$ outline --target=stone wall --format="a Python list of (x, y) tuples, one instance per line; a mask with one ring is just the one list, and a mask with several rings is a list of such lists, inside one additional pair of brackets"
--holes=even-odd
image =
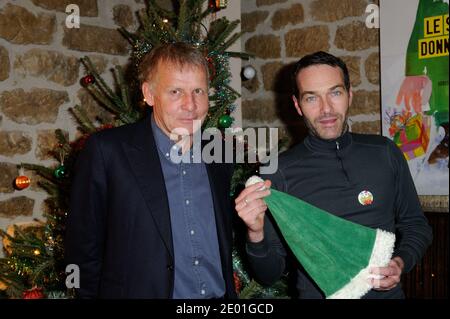
[(329, 52), (342, 58), (348, 65), (354, 93), (354, 100), (350, 112), (350, 123), (352, 131), (357, 132), (379, 134), (381, 129), (380, 114), (379, 53), (379, 29), (370, 29), (366, 27), (365, 22), (367, 16), (365, 12), (367, 5), (374, 2), (369, 0), (247, 0), (241, 2), (243, 36), (242, 41), (242, 48), (248, 52), (254, 54), (255, 58), (243, 63), (243, 66), (250, 64), (256, 69), (256, 77), (242, 82), (242, 108), (243, 126), (264, 126), (279, 127), (281, 136), (289, 136), (292, 143), (301, 139), (306, 132), (301, 119), (294, 109), (291, 97), (290, 75), (293, 63), (306, 54), (321, 50)]
[[(30, 172), (25, 172), (32, 180), (32, 186), (22, 191), (13, 189), (13, 181), (19, 173), (16, 165), (22, 162), (43, 164), (47, 166), (57, 163), (48, 153), (55, 145), (54, 130), (58, 128), (64, 129), (72, 140), (77, 136), (76, 123), (69, 113), (68, 108), (82, 103), (92, 118), (104, 113), (80, 84), (79, 80), (84, 74), (83, 66), (79, 63), (79, 58), (86, 55), (90, 57), (99, 71), (110, 84), (112, 82), (110, 69), (115, 65), (125, 65), (128, 61), (130, 47), (117, 30), (120, 25), (134, 31), (137, 23), (135, 12), (144, 7), (143, 0), (19, 0), (9, 1), (0, 0), (0, 228), (4, 229), (10, 224), (34, 218), (41, 218), (44, 210), (43, 204), (46, 194), (36, 186), (37, 177)], [(66, 11), (67, 4), (77, 4), (80, 9), (80, 28), (66, 28)]]

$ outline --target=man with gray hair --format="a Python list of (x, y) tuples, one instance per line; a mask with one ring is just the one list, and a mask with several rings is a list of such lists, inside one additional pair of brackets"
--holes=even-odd
[[(232, 235), (231, 222), (233, 213), (229, 195), (232, 172), (232, 166), (228, 164), (210, 163), (174, 163), (170, 156), (172, 148), (176, 147), (178, 131), (191, 136), (195, 133), (194, 122), (203, 122), (208, 112), (208, 65), (202, 53), (190, 45), (183, 43), (169, 43), (154, 48), (141, 61), (139, 75), (143, 96), (153, 111), (151, 115), (136, 123), (97, 133), (90, 137), (78, 160), (71, 195), (71, 203), (67, 223), (66, 246), (66, 263), (79, 265), (80, 271), (80, 286), (77, 290), (79, 298), (185, 298), (206, 299), (235, 297), (231, 255)], [(190, 155), (192, 148), (190, 144), (180, 151)]]

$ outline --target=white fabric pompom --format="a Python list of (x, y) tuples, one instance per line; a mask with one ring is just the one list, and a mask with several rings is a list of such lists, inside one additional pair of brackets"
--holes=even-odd
[(247, 181), (246, 180), (245, 187), (247, 187), (254, 184), (261, 182), (263, 182), (263, 178), (262, 180), (259, 176), (253, 175), (255, 176), (251, 176)]

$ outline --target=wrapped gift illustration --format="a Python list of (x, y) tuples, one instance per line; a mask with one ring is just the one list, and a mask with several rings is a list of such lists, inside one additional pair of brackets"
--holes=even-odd
[(405, 112), (396, 114), (391, 117), (391, 125), (389, 129), (390, 134), (396, 144), (402, 151), (406, 159), (408, 160), (419, 157), (425, 154), (429, 145), (430, 131), (430, 118), (419, 113), (412, 116), (410, 112), (403, 111)]

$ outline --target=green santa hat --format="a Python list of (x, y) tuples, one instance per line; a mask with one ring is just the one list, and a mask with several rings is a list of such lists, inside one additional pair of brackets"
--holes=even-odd
[[(373, 288), (370, 283), (369, 278), (381, 278), (381, 276), (370, 274), (369, 270), (373, 267), (383, 267), (387, 266), (392, 257), (395, 240), (395, 234), (379, 229), (374, 229), (354, 223), (331, 214), (286, 193), (271, 189), (271, 194), (264, 199), (285, 240), (300, 263), (324, 293), (327, 298), (334, 299), (356, 299), (360, 298)], [(252, 176), (246, 183), (246, 187), (264, 180), (256, 176)]]

